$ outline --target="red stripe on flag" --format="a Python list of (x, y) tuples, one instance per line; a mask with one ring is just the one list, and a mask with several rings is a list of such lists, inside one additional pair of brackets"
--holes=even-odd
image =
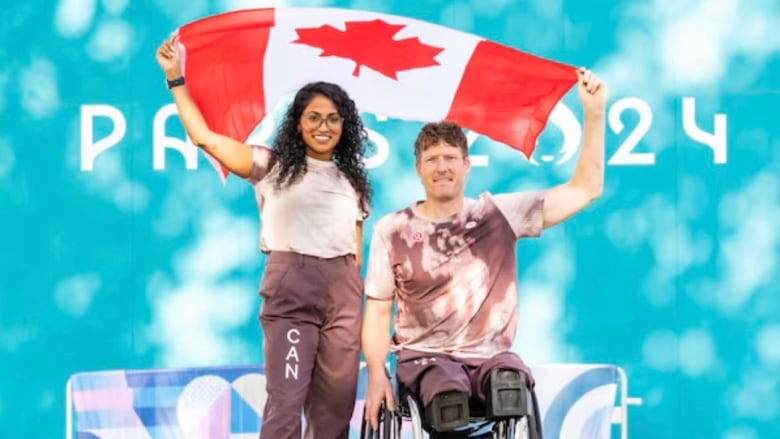
[(204, 118), (212, 130), (244, 142), (266, 114), (263, 78), (263, 61), (271, 28), (275, 21), (274, 9), (269, 8), (225, 13), (196, 21), (182, 27), (178, 32), (185, 49), (185, 72), (188, 90), (199, 107)]
[(447, 119), (519, 150), (528, 158), (534, 150), (537, 138), (544, 128), (550, 113), (556, 104), (578, 79), (574, 67), (548, 60), (488, 41), (480, 41), (467, 65), (449, 112)]

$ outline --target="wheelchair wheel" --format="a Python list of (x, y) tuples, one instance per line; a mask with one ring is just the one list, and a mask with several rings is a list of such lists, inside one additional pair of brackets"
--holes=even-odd
[[(384, 404), (382, 404), (379, 416), (379, 428), (375, 431), (367, 421), (363, 419), (361, 426), (360, 439), (400, 439), (401, 437), (402, 420), (400, 415), (387, 409)], [(364, 410), (364, 416), (365, 418), (365, 408)]]
[(509, 438), (514, 439), (531, 439), (528, 422), (528, 416), (524, 416), (515, 422), (515, 420), (512, 420), (512, 427), (514, 431), (509, 436)]
[(532, 439), (530, 433), (528, 425), (528, 417), (521, 417), (518, 419), (513, 419), (515, 418), (505, 420), (497, 421), (494, 427), (493, 434), (493, 438), (498, 439)]
[(423, 439), (424, 437), (423, 421), (417, 403), (411, 395), (407, 395), (407, 404), (412, 425), (412, 431), (413, 439)]

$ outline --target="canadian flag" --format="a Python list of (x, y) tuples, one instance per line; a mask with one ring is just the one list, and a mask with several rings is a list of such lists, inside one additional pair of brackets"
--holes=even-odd
[(184, 69), (189, 89), (211, 129), (244, 141), (282, 97), (311, 81), (336, 82), (349, 93), (360, 110), (403, 120), (426, 121), (449, 120), (521, 151), (529, 157), (552, 109), (577, 79), (574, 67), (547, 60), (473, 35), (414, 19), (366, 11), (330, 8), (271, 8), (234, 11), (201, 19), (181, 27), (178, 32), (184, 51)]

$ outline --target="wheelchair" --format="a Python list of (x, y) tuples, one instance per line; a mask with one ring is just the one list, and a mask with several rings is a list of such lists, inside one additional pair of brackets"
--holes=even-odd
[[(534, 391), (523, 385), (524, 394), (512, 403), (521, 407), (520, 414), (513, 413), (509, 414), (501, 413), (501, 409), (490, 409), (490, 401), (483, 401), (474, 397), (464, 400), (465, 396), (454, 395), (444, 395), (443, 402), (438, 413), (450, 413), (466, 421), (464, 425), (442, 431), (435, 429), (432, 424), (443, 424), (441, 419), (431, 419), (443, 417), (433, 410), (421, 410), (422, 402), (396, 378), (391, 380), (396, 391), (396, 410), (390, 411), (383, 404), (380, 410), (378, 428), (375, 432), (366, 420), (364, 408), (360, 439), (401, 439), (402, 426), (405, 421), (411, 424), (412, 439), (466, 439), (542, 439), (542, 431), (538, 405)], [(490, 372), (492, 380), (500, 370), (495, 370)], [(490, 398), (494, 392), (486, 393), (486, 398)], [(453, 427), (446, 420), (443, 423), (448, 427)], [(469, 416), (465, 417), (466, 405)], [(489, 412), (494, 412), (494, 416), (488, 416)]]

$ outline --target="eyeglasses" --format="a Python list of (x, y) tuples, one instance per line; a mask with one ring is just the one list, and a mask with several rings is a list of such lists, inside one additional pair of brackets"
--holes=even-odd
[(306, 128), (309, 129), (316, 129), (320, 127), (324, 121), (327, 127), (331, 129), (336, 129), (341, 127), (343, 122), (343, 118), (337, 114), (331, 114), (325, 117), (322, 116), (318, 113), (309, 113), (304, 115), (302, 119)]

